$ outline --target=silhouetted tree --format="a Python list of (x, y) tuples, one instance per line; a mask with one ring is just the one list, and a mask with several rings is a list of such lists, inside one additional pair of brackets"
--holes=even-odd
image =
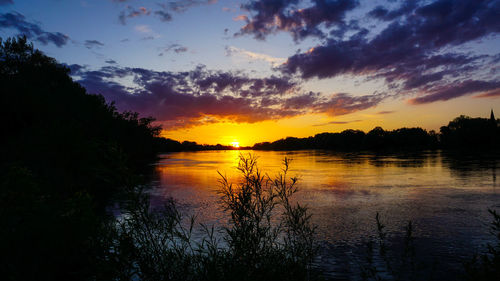
[(69, 76), (69, 69), (34, 48), (24, 37), (0, 40), (0, 91), (2, 130), (3, 136), (0, 141), (0, 229), (1, 272), (3, 280), (91, 280), (108, 251), (104, 226), (108, 218), (105, 209), (112, 197), (125, 193), (139, 181), (137, 175), (156, 155), (155, 140), (161, 128), (153, 125), (153, 118), (140, 118), (137, 113), (129, 112), (120, 113), (100, 95), (90, 95)]

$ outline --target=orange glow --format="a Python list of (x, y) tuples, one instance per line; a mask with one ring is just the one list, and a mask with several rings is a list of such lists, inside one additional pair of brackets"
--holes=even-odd
[[(338, 116), (330, 116), (326, 114), (307, 114), (295, 117), (251, 123), (240, 123), (224, 121), (186, 128), (172, 129), (165, 128), (161, 136), (180, 141), (194, 141), (201, 144), (214, 144), (231, 145), (235, 147), (233, 143), (237, 142), (240, 147), (253, 145), (259, 142), (273, 141), (288, 137), (308, 137), (324, 132), (340, 132), (347, 129), (358, 129), (367, 132), (380, 125), (383, 129), (391, 130), (403, 127), (421, 127), (425, 129), (439, 131), (440, 126), (446, 125), (457, 116), (464, 115), (475, 117), (489, 118), (491, 104), (485, 104), (487, 99), (472, 99), (464, 97), (446, 102), (450, 106), (443, 107), (443, 103), (435, 103), (424, 106), (411, 105), (403, 101), (393, 101), (382, 104), (374, 108)], [(380, 112), (387, 112), (390, 114), (380, 114)], [(493, 107), (494, 112), (500, 111)]]

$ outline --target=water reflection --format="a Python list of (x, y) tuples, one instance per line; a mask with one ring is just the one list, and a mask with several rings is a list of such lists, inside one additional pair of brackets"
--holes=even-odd
[[(500, 165), (498, 156), (465, 155), (435, 152), (396, 154), (342, 153), (325, 151), (265, 152), (252, 152), (259, 156), (258, 163), (263, 172), (273, 175), (278, 172), (285, 156), (293, 159), (290, 173), (298, 176), (301, 190), (296, 197), (300, 202), (308, 205), (313, 213), (314, 222), (319, 226), (318, 234), (326, 249), (339, 247), (349, 249), (360, 247), (367, 239), (375, 234), (374, 215), (379, 211), (391, 234), (395, 237), (401, 233), (408, 220), (413, 220), (416, 230), (415, 234), (421, 243), (420, 248), (432, 252), (432, 256), (454, 259), (477, 249), (488, 240), (487, 225), (490, 219), (486, 208), (500, 208), (500, 196), (497, 191), (496, 174)], [(218, 170), (234, 182), (239, 178), (236, 168), (239, 151), (206, 151), (164, 154), (156, 166), (158, 180), (152, 183), (157, 186), (152, 192), (154, 202), (159, 203), (167, 196), (172, 196), (178, 201), (183, 212), (197, 215), (200, 222), (211, 224), (225, 224), (225, 216), (217, 206)], [(331, 260), (327, 253), (322, 257)], [(335, 254), (340, 256), (342, 251)]]

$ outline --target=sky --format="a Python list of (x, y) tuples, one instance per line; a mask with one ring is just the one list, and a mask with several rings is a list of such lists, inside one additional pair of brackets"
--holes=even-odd
[(39, 49), (68, 67), (74, 80), (83, 85), (89, 93), (102, 95), (120, 111), (127, 110), (154, 117), (163, 128), (162, 135), (180, 141), (187, 140), (205, 144), (228, 144), (252, 145), (257, 142), (272, 141), (289, 136), (305, 137), (324, 132), (339, 132), (346, 129), (372, 130), (376, 125), (388, 130), (404, 127), (419, 127), (436, 131), (457, 116), (488, 117), (491, 109), (500, 114), (500, 0), (431, 0), (425, 1), (363, 0), (261, 0), (245, 1), (203, 0), (21, 0), (0, 0), (0, 38), (24, 35)]

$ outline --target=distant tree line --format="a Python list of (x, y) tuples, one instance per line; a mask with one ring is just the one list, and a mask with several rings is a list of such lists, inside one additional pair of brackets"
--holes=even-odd
[(321, 149), (345, 151), (362, 150), (408, 150), (441, 149), (498, 149), (500, 141), (500, 119), (472, 118), (465, 116), (461, 116), (456, 118), (446, 126), (442, 126), (439, 133), (432, 131), (427, 131), (421, 128), (402, 128), (390, 131), (386, 131), (380, 127), (376, 127), (367, 133), (359, 130), (345, 130), (339, 133), (321, 133), (311, 137), (303, 138), (289, 137), (272, 142), (257, 143), (252, 148), (256, 150), (290, 150), (313, 149)]
[(199, 144), (195, 142), (185, 141), (181, 142), (167, 138), (159, 137), (155, 139), (159, 152), (169, 152), (192, 151), (215, 150), (232, 150), (239, 149), (232, 146), (223, 145), (219, 144), (213, 145)]

